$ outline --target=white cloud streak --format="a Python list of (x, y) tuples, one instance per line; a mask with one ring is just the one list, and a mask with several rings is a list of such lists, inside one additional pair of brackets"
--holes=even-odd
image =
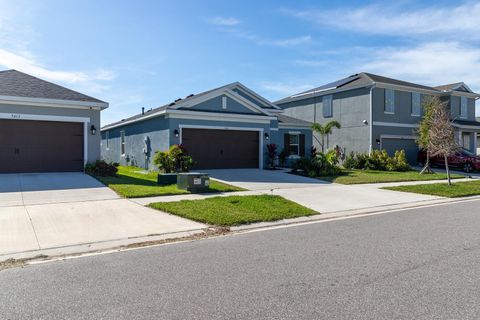
[(437, 85), (462, 81), (466, 83), (474, 90), (480, 91), (480, 75), (477, 70), (480, 70), (480, 48), (468, 46), (457, 42), (432, 42), (422, 44), (416, 47), (407, 47), (403, 48), (393, 47), (376, 50), (370, 61), (362, 65), (363, 70), (428, 85)]
[(241, 23), (242, 22), (238, 19), (233, 17), (215, 17), (208, 20), (211, 24), (219, 26), (235, 26)]
[(79, 87), (87, 90), (92, 93), (99, 93), (109, 88), (109, 87), (102, 82), (114, 80), (117, 75), (113, 72), (105, 69), (99, 69), (91, 72), (55, 70), (47, 68), (40, 64), (34, 55), (26, 51), (19, 53), (4, 49), (0, 49), (0, 65), (8, 69), (13, 69), (33, 75), (43, 79), (70, 84), (75, 84)]
[(480, 14), (480, 2), (469, 1), (459, 5), (447, 7), (438, 5), (416, 9), (407, 9), (397, 6), (390, 6), (383, 4), (365, 6), (356, 8), (348, 7), (330, 10), (281, 10), (286, 14), (307, 20), (321, 26), (331, 27), (337, 29), (369, 34), (395, 35), (402, 36), (438, 34), (445, 36), (447, 34), (462, 37), (466, 36), (477, 39), (480, 37), (480, 25), (477, 18)]

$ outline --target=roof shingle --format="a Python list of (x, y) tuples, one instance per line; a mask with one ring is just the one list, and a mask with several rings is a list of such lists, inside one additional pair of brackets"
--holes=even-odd
[(64, 100), (85, 102), (106, 103), (100, 100), (75, 91), (61, 86), (12, 69), (13, 70), (8, 70), (0, 71), (0, 95), (7, 96), (30, 98), (36, 98), (60, 100)]

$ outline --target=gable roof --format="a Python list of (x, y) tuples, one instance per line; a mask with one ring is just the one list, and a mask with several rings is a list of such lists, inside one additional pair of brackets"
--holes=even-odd
[(382, 76), (370, 73), (363, 72), (365, 73), (362, 74), (364, 74), (376, 83), (380, 83), (387, 84), (395, 85), (419, 89), (433, 91), (440, 91), (436, 89), (436, 88), (405, 81), (395, 79)]
[(13, 69), (9, 70), (0, 71), (0, 96), (47, 99), (97, 103), (104, 104), (107, 108), (107, 103), (103, 101), (78, 92), (61, 86), (35, 77)]
[(279, 124), (292, 125), (294, 125), (304, 127), (311, 127), (312, 123), (307, 121), (295, 118), (281, 114), (278, 114), (277, 117)]
[[(256, 116), (271, 116), (269, 109), (258, 106), (251, 102), (232, 90), (231, 89), (238, 87), (251, 94), (252, 91), (237, 81), (226, 85), (209, 90), (196, 94), (191, 94), (182, 99), (180, 98), (174, 101), (159, 107), (153, 108), (133, 116), (104, 126), (102, 129), (107, 129), (119, 126), (123, 124), (141, 121), (164, 113), (170, 110), (176, 110), (190, 106), (191, 106), (219, 95), (225, 94), (238, 100), (252, 108), (256, 109), (260, 113)], [(264, 100), (269, 101), (264, 98), (256, 94), (255, 96)], [(219, 112), (209, 111), (213, 114)], [(276, 110), (281, 108), (275, 106)], [(226, 112), (224, 114), (232, 114)], [(180, 109), (183, 110), (187, 109)]]
[[(460, 91), (473, 93), (473, 91), (463, 82), (456, 82), (458, 83), (454, 83), (438, 86), (435, 87), (435, 88), (441, 91)], [(460, 90), (463, 86), (464, 90)]]

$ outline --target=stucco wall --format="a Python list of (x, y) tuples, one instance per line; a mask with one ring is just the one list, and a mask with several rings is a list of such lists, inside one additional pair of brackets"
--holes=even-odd
[[(78, 109), (72, 108), (48, 107), (14, 105), (2, 104), (0, 107), (0, 113), (15, 114), (25, 114), (36, 115), (57, 116), (80, 117), (91, 119), (87, 126), (87, 131), (88, 157), (87, 162), (93, 162), (101, 158), (100, 147), (100, 110)], [(94, 125), (97, 130), (96, 134), (92, 135), (90, 132), (90, 125)]]
[[(162, 117), (157, 117), (140, 122), (129, 124), (108, 130), (109, 140), (107, 149), (106, 131), (102, 132), (102, 140), (101, 147), (103, 159), (110, 162), (117, 162), (123, 165), (129, 164), (141, 167), (147, 169), (153, 169), (152, 158), (154, 153), (159, 150), (163, 151), (169, 149), (169, 138), (170, 134), (169, 127), (169, 120)], [(121, 155), (121, 145), (120, 132), (125, 130), (125, 155)], [(148, 141), (145, 143), (145, 138)], [(146, 148), (146, 154), (144, 151)]]
[[(341, 125), (342, 129), (333, 129), (333, 133), (328, 138), (328, 143), (326, 140), (326, 148), (332, 148), (337, 144), (347, 152), (368, 152), (370, 145), (370, 126), (369, 122), (370, 118), (370, 90), (367, 88), (362, 88), (333, 94), (332, 107), (332, 117), (324, 117), (323, 112), (322, 97), (311, 98), (280, 105), (284, 109), (286, 115), (308, 121), (323, 124), (333, 119), (337, 120)], [(317, 134), (314, 134), (313, 141), (313, 145), (320, 150), (321, 149), (320, 138)], [(364, 125), (363, 120), (367, 120), (368, 124)]]

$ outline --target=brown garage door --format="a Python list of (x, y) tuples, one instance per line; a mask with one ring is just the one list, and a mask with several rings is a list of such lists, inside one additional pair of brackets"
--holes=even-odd
[(251, 131), (221, 130), (199, 129), (182, 129), (182, 142), (188, 153), (193, 159), (195, 163), (194, 169), (238, 168), (259, 168), (259, 132)]
[(18, 120), (0, 120), (0, 173), (41, 172), (58, 172), (83, 171), (83, 123), (40, 121)]

